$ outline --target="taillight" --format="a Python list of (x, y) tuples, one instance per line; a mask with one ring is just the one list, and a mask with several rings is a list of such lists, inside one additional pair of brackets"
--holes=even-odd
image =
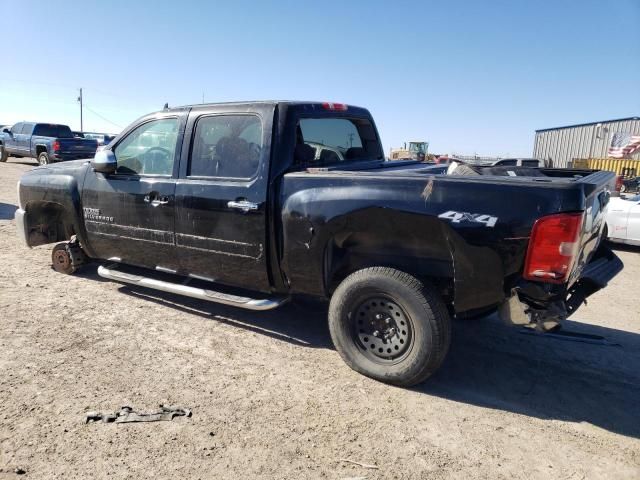
[(529, 243), (525, 264), (524, 279), (556, 283), (564, 283), (569, 276), (579, 248), (579, 239), (583, 218), (583, 213), (571, 213), (551, 215), (538, 219), (534, 225)]
[(619, 192), (621, 189), (622, 191), (622, 185), (624, 185), (624, 177), (621, 175), (616, 175), (616, 192)]
[(616, 176), (615, 187), (615, 191), (620, 192), (622, 188), (624, 179), (622, 175), (618, 175)]
[(54, 152), (58, 152), (60, 149), (60, 145), (59, 141), (55, 140), (52, 145), (52, 147)]
[(327, 102), (323, 103), (323, 108), (327, 110), (338, 111), (346, 111), (349, 107), (345, 104), (341, 103), (334, 103)]

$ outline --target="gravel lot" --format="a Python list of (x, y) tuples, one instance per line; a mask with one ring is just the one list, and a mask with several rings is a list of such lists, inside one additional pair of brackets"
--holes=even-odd
[[(17, 477), (16, 467), (27, 471), (19, 478), (190, 478), (438, 479), (443, 478), (531, 479), (640, 478), (640, 310), (639, 306), (640, 249), (617, 250), (627, 267), (606, 290), (595, 295), (565, 328), (605, 336), (613, 345), (593, 345), (525, 335), (490, 318), (456, 323), (450, 355), (439, 372), (424, 385), (407, 391), (375, 382), (350, 371), (331, 347), (324, 308), (293, 304), (271, 313), (254, 313), (119, 285), (99, 278), (93, 265), (70, 277), (55, 273), (50, 266), (51, 245), (28, 250), (17, 243), (14, 220), (17, 178), (36, 164), (12, 158), (0, 167), (0, 416), (0, 479)], [(193, 418), (178, 418), (171, 422), (123, 424), (83, 424), (85, 411), (113, 411), (126, 404), (145, 411), (162, 403), (191, 407)], [(344, 460), (377, 466), (367, 468)]]

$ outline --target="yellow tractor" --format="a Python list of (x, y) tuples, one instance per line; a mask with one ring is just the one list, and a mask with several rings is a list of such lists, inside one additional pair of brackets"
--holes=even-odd
[(428, 142), (422, 141), (409, 141), (407, 149), (407, 142), (405, 142), (403, 148), (392, 149), (390, 155), (390, 160), (412, 160), (425, 161), (428, 153)]

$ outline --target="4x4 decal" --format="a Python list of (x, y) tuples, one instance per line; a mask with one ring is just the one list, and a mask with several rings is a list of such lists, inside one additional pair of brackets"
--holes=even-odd
[(451, 211), (446, 212), (441, 214), (437, 217), (448, 220), (449, 220), (453, 223), (460, 223), (465, 222), (482, 224), (487, 227), (493, 228), (498, 220), (498, 217), (491, 216), (486, 214), (476, 214), (472, 213)]

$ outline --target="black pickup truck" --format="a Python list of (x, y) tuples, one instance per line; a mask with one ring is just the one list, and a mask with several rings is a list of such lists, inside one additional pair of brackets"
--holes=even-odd
[(88, 139), (76, 137), (67, 125), (26, 122), (20, 122), (10, 127), (5, 127), (0, 134), (0, 162), (6, 162), (9, 156), (20, 158), (24, 157), (35, 158), (41, 166), (54, 162), (86, 158), (94, 155), (99, 143), (94, 139)]
[(613, 172), (515, 167), (448, 168), (411, 161), (386, 162), (375, 124), (367, 110), (341, 103), (254, 102), (201, 105), (167, 109), (138, 119), (91, 160), (39, 167), (25, 174), (19, 183), (18, 233), (28, 247), (62, 241), (53, 250), (53, 268), (67, 274), (89, 259), (100, 259), (99, 275), (113, 280), (255, 310), (275, 309), (296, 294), (329, 299), (329, 327), (336, 349), (351, 368), (376, 379), (406, 387), (423, 381), (438, 368), (450, 348), (451, 318), (498, 311), (509, 322), (544, 329), (555, 328), (591, 294), (600, 289), (623, 268), (619, 259), (602, 244), (605, 211), (615, 180)]

